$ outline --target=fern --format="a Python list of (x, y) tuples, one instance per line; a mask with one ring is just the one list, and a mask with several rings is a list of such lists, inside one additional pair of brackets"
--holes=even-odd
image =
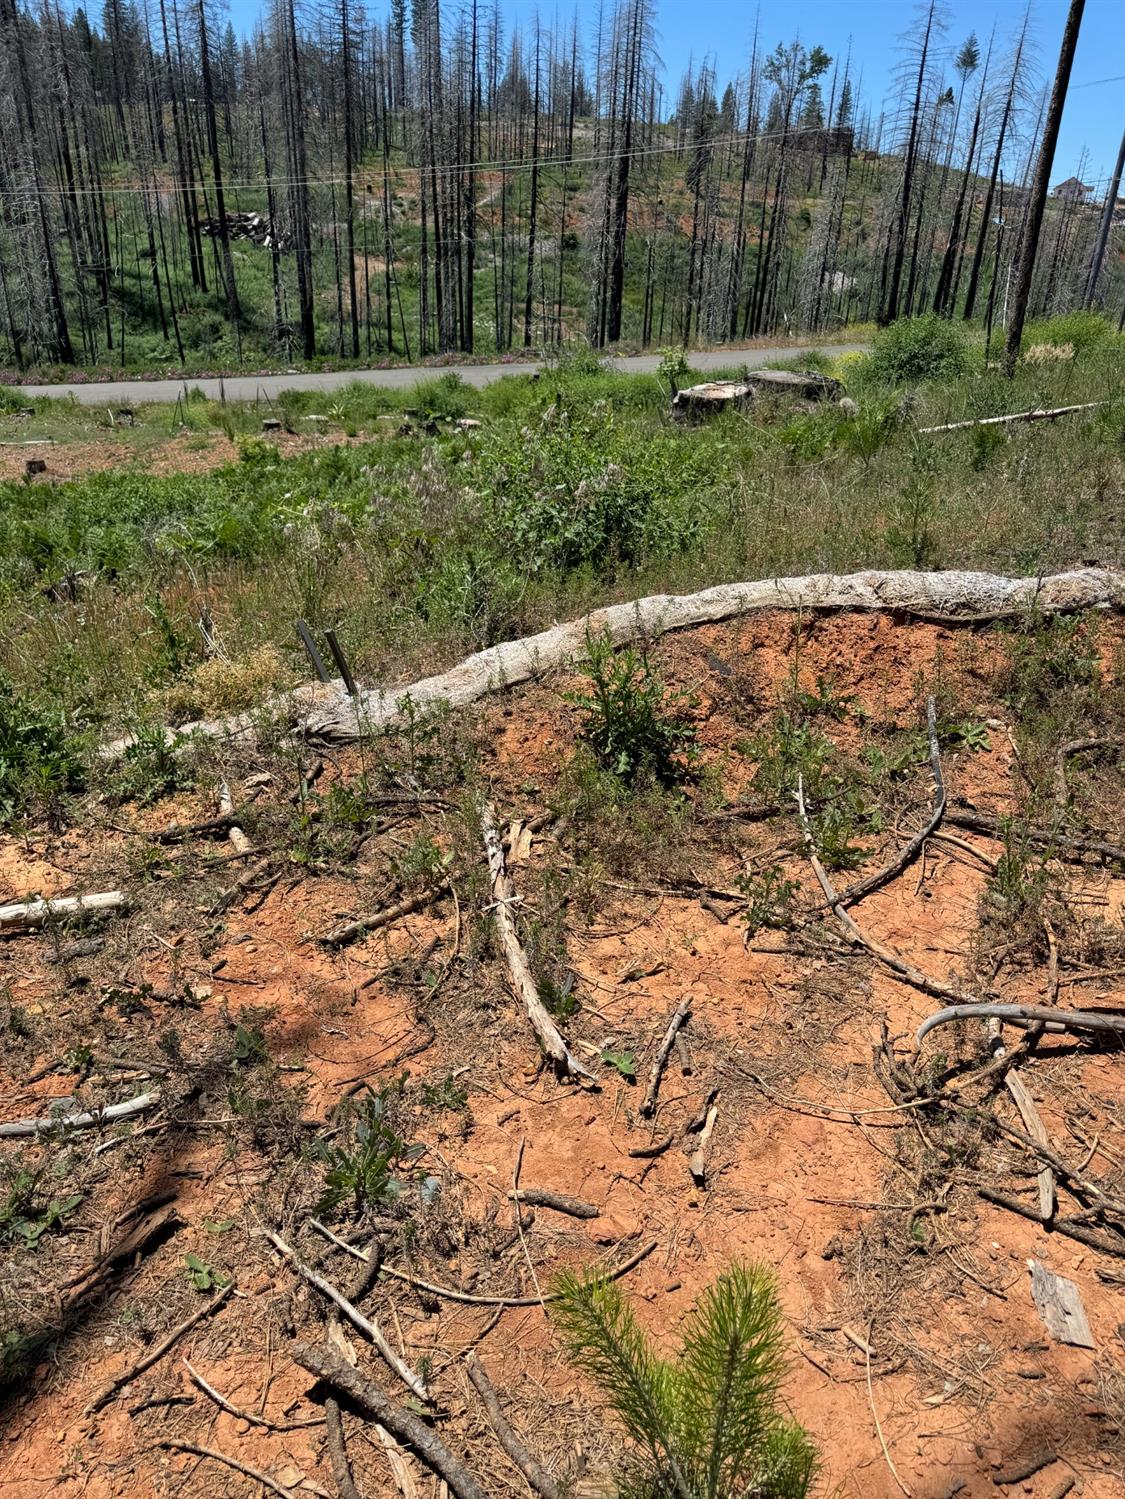
[(780, 1414), (779, 1386), (785, 1367), (781, 1316), (772, 1275), (762, 1268), (736, 1262), (703, 1293), (686, 1322), (678, 1355), (671, 1361), (657, 1357), (616, 1285), (567, 1275), (556, 1282), (555, 1317), (569, 1354), (604, 1390), (638, 1451), (631, 1469), (618, 1487), (619, 1496), (640, 1499), (805, 1499), (817, 1470), (816, 1450), (804, 1429)]

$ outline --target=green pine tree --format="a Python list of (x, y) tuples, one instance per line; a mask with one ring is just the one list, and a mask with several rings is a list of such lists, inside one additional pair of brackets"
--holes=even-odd
[(624, 1499), (804, 1499), (818, 1470), (817, 1453), (806, 1431), (779, 1410), (779, 1386), (785, 1367), (782, 1322), (773, 1275), (763, 1268), (736, 1262), (705, 1290), (687, 1317), (678, 1353), (671, 1361), (658, 1357), (615, 1283), (565, 1274), (556, 1281), (553, 1314), (570, 1357), (601, 1387), (625, 1428), (633, 1446), (617, 1493)]

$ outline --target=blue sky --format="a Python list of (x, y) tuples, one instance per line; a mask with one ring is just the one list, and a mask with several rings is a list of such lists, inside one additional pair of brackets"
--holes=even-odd
[[(913, 5), (889, 0), (759, 0), (673, 0), (656, 0), (658, 43), (664, 66), (666, 93), (674, 97), (681, 73), (690, 60), (714, 59), (721, 83), (746, 67), (757, 7), (762, 41), (767, 49), (796, 35), (842, 58), (851, 44), (854, 71), (862, 69), (864, 97), (873, 104), (887, 94), (899, 56), (898, 39), (915, 17)], [(1087, 0), (1052, 182), (1077, 172), (1084, 149), (1090, 153), (1082, 174), (1086, 183), (1102, 185), (1111, 173), (1125, 121), (1125, 3), (1121, 0)], [(946, 40), (955, 49), (972, 29), (984, 44), (994, 23), (1002, 44), (1017, 31), (1026, 0), (947, 0), (951, 21)], [(1054, 72), (1068, 0), (1033, 0), (1032, 29), (1040, 77), (1048, 80)], [(503, 17), (526, 24), (539, 12), (546, 20), (558, 14), (569, 20), (576, 4), (589, 41), (593, 34), (599, 0), (499, 0)], [(259, 0), (229, 0), (236, 29), (249, 31), (260, 12)], [(388, 11), (388, 0), (367, 0), (370, 15), (382, 17)], [(457, 9), (459, 0), (443, 0), (446, 13)]]

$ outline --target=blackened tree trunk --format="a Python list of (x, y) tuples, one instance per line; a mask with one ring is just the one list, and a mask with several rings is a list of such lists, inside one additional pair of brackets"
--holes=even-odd
[(1051, 170), (1084, 8), (1085, 0), (1070, 0), (1051, 97), (1030, 200), (1028, 220), (1023, 239), (1007, 333), (1004, 360), (1005, 373), (1012, 377), (1019, 354)]

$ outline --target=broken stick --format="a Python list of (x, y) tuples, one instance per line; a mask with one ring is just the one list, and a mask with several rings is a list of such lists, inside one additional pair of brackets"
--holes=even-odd
[(495, 1390), (483, 1366), (471, 1350), (466, 1359), (466, 1370), (484, 1405), (490, 1422), (500, 1444), (533, 1489), (544, 1499), (561, 1499), (562, 1489), (532, 1455), (510, 1424), (502, 1410)]
[(548, 1208), (577, 1218), (592, 1219), (600, 1216), (600, 1210), (597, 1206), (570, 1195), (537, 1188), (522, 1188), (508, 1192), (509, 1198), (519, 1203)]
[(416, 1416), (391, 1401), (370, 1381), (360, 1374), (338, 1354), (323, 1345), (297, 1343), (291, 1352), (295, 1362), (310, 1373), (344, 1395), (363, 1412), (384, 1427), (397, 1439), (408, 1444), (436, 1475), (446, 1482), (458, 1499), (489, 1499), (482, 1487), (436, 1433)]
[(690, 1000), (686, 997), (680, 1004), (671, 1018), (653, 1063), (647, 1092), (641, 1105), (640, 1112), (643, 1117), (651, 1117), (655, 1109), (660, 1080), (670, 1052), (680, 1029), (690, 1016)]
[(524, 1004), (533, 1030), (543, 1050), (560, 1076), (579, 1076), (596, 1083), (596, 1078), (573, 1057), (541, 998), (517, 932), (511, 906), (517, 899), (506, 871), (504, 855), (491, 804), (485, 801), (481, 811), (481, 824), (492, 883), (493, 917), (508, 968), (510, 983), (515, 994)]
[(180, 1338), (198, 1323), (218, 1310), (234, 1292), (234, 1286), (233, 1282), (218, 1292), (216, 1296), (175, 1327), (160, 1344), (138, 1362), (117, 1376), (90, 1400), (84, 1410), (84, 1415), (93, 1415), (115, 1398), (118, 1392), (158, 1362)]
[(155, 1091), (139, 1095), (132, 1099), (100, 1109), (60, 1114), (44, 1118), (27, 1118), (0, 1125), (0, 1138), (13, 1138), (33, 1136), (59, 1128), (80, 1129), (95, 1126), (99, 1127), (133, 1117), (159, 1102), (160, 1094)]
[(272, 1231), (265, 1230), (264, 1235), (303, 1278), (330, 1300), (344, 1313), (354, 1326), (368, 1337), (390, 1368), (419, 1400), (429, 1405), (430, 1397), (423, 1381), (395, 1352), (376, 1322), (367, 1318), (333, 1285), (302, 1262), (293, 1248)]

